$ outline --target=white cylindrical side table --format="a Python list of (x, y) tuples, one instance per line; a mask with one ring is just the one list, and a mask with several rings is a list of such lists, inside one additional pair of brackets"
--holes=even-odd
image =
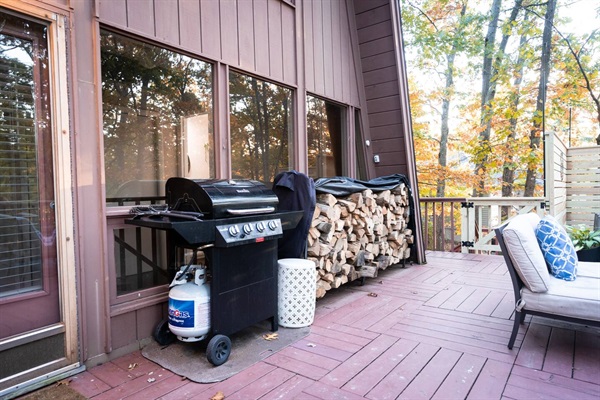
[(315, 271), (316, 267), (314, 262), (306, 259), (287, 258), (278, 260), (278, 313), (279, 325), (285, 327), (296, 328), (305, 327), (311, 325), (314, 319), (316, 298), (316, 282)]

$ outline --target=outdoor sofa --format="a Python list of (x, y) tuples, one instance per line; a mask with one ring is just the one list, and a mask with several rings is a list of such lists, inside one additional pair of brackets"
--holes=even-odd
[(576, 270), (568, 280), (557, 278), (551, 274), (543, 252), (535, 235), (542, 219), (535, 212), (516, 216), (507, 223), (495, 229), (495, 233), (512, 280), (515, 299), (514, 325), (508, 345), (509, 350), (513, 347), (519, 327), (527, 314), (551, 318), (593, 326), (600, 326), (600, 262), (575, 262)]

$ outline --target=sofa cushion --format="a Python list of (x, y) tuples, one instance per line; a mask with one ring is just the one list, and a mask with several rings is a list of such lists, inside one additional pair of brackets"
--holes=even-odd
[(577, 280), (569, 282), (551, 277), (548, 291), (544, 293), (534, 293), (526, 288), (521, 288), (521, 298), (525, 303), (524, 310), (537, 311), (558, 315), (596, 321), (600, 321), (600, 279), (592, 277), (578, 275)]
[(590, 262), (578, 261), (577, 272), (577, 278), (582, 276), (600, 279), (600, 262)]
[(519, 215), (513, 218), (503, 230), (503, 237), (510, 257), (517, 273), (527, 288), (532, 292), (545, 292), (548, 290), (550, 277), (546, 263), (535, 236), (535, 226), (540, 222), (540, 217), (534, 213)]
[(575, 280), (577, 272), (577, 263), (578, 261), (575, 249), (572, 242), (565, 229), (551, 216), (545, 216), (539, 223), (535, 233), (538, 242), (545, 260), (549, 267), (552, 275), (559, 279), (570, 281)]

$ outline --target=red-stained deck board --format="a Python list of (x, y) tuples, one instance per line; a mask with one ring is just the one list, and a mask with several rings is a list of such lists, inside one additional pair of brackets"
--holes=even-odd
[(210, 388), (206, 389), (205, 392), (212, 393), (208, 398), (213, 397), (211, 395), (220, 391), (227, 397), (257, 380), (275, 369), (274, 366), (263, 361), (257, 363), (224, 381), (219, 382)]
[(390, 314), (385, 318), (376, 323), (369, 327), (369, 331), (383, 333), (387, 332), (394, 326), (405, 318), (409, 317), (410, 314), (420, 307), (422, 303), (417, 301), (409, 301), (400, 308)]
[(335, 387), (325, 384), (321, 382), (316, 382), (305, 389), (302, 394), (297, 397), (299, 399), (305, 399), (304, 394), (307, 394), (323, 400), (357, 400), (362, 399), (362, 397)]
[(400, 339), (380, 356), (367, 366), (343, 386), (343, 389), (359, 395), (363, 396), (379, 383), (384, 376), (385, 376), (403, 360), (418, 344), (417, 342)]
[(478, 288), (475, 292), (456, 308), (457, 311), (472, 313), (484, 300), (490, 293), (490, 289)]
[(543, 369), (544, 371), (553, 373), (564, 376), (571, 377), (573, 372), (573, 364), (571, 360), (573, 360), (574, 353), (575, 331), (558, 328), (553, 328), (551, 334), (547, 352), (544, 360)]
[[(130, 396), (141, 391), (160, 384), (160, 382), (175, 375), (171, 372), (164, 369), (160, 371), (156, 371), (151, 375), (146, 375), (140, 376), (130, 381), (128, 381), (93, 398), (95, 399), (100, 400), (110, 400)], [(154, 379), (154, 381), (150, 380)]]
[[(369, 343), (373, 338), (366, 338), (356, 335), (344, 332), (339, 330), (332, 327), (330, 328), (316, 325), (312, 325), (310, 330), (312, 334), (313, 333), (326, 337), (333, 338), (339, 341), (355, 344), (361, 346), (361, 347)], [(364, 332), (361, 328), (360, 332)], [(343, 325), (337, 325), (340, 327)]]
[(533, 323), (529, 327), (527, 334), (522, 344), (517, 358), (514, 364), (535, 369), (542, 370), (545, 353), (546, 348), (551, 330), (551, 328), (547, 326)]
[(296, 343), (302, 343), (302, 341), (315, 344), (320, 344), (324, 345), (347, 352), (353, 353), (361, 349), (363, 345), (348, 342), (339, 340), (331, 337), (311, 332), (303, 339)]
[(434, 320), (438, 323), (444, 323), (448, 322), (450, 326), (466, 327), (470, 329), (482, 328), (485, 332), (487, 328), (491, 330), (487, 331), (502, 336), (506, 333), (511, 333), (513, 324), (512, 321), (495, 319), (484, 316), (477, 315), (451, 310), (437, 309), (429, 307), (421, 307), (420, 309), (413, 312), (411, 316), (420, 316)]
[(430, 399), (449, 373), (454, 368), (462, 353), (446, 349), (441, 349), (431, 360), (419, 374), (400, 395), (397, 399), (408, 399), (412, 400), (419, 399)]
[(296, 360), (328, 370), (332, 370), (338, 366), (341, 362), (336, 360), (300, 349), (293, 346), (288, 346), (277, 353), (290, 358)]
[(505, 291), (492, 290), (485, 299), (481, 302), (479, 306), (472, 311), (474, 314), (490, 316), (506, 296), (512, 299), (512, 293)]
[(504, 394), (510, 396), (509, 387), (516, 387), (536, 392), (536, 396), (541, 396), (538, 398), (574, 399), (581, 400), (597, 400), (598, 396), (587, 393), (576, 389), (554, 384), (550, 382), (544, 382), (538, 379), (520, 376), (512, 373), (507, 382), (507, 389)]
[(494, 345), (495, 349), (491, 349), (488, 343), (473, 343), (476, 341), (445, 334), (440, 334), (429, 336), (427, 330), (422, 330), (418, 332), (412, 332), (405, 330), (391, 330), (388, 334), (408, 339), (413, 340), (432, 345), (479, 356), (499, 361), (513, 363), (518, 349), (515, 342), (515, 346), (511, 352), (505, 346)]
[(299, 375), (295, 375), (290, 379), (284, 382), (261, 398), (261, 400), (276, 400), (298, 398), (297, 396), (306, 388), (314, 383), (314, 381), (305, 377)]
[(511, 371), (513, 364), (488, 359), (485, 363), (467, 397), (468, 400), (489, 399), (498, 399), (504, 390), (505, 384)]
[[(351, 335), (351, 336), (364, 339), (367, 339), (367, 343), (378, 336), (378, 333), (367, 331), (361, 329), (357, 329), (353, 327), (330, 322), (326, 323), (326, 322), (319, 321), (318, 323), (314, 323), (311, 327), (311, 332), (313, 328), (324, 328), (330, 331), (334, 332), (338, 332)], [(318, 331), (315, 333), (319, 333)]]
[(394, 311), (401, 308), (408, 301), (405, 299), (395, 298), (379, 307), (373, 310), (368, 314), (357, 320), (352, 324), (353, 327), (361, 329), (367, 329), (383, 319), (387, 318), (388, 315)]
[(199, 384), (163, 371), (161, 367), (142, 357), (138, 351), (68, 379), (72, 387), (90, 397), (101, 399), (123, 398), (134, 399), (209, 399), (221, 390), (228, 399), (365, 399), (380, 400), (401, 398), (478, 399), (600, 399), (600, 330), (536, 317), (528, 317), (519, 330), (514, 348), (510, 351), (507, 346), (513, 325), (514, 299), (511, 289), (502, 288), (510, 283), (501, 256), (428, 253), (428, 267), (409, 266), (405, 269), (389, 268), (363, 286), (350, 284), (328, 293), (326, 297), (317, 301), (317, 314), (309, 335), (222, 382), (209, 384)]
[(112, 361), (111, 363), (128, 372), (131, 376), (136, 377), (144, 375), (154, 371), (160, 370), (160, 367), (156, 364), (145, 358), (141, 355), (140, 351), (136, 351)]
[(313, 365), (284, 355), (279, 352), (268, 357), (268, 358), (263, 361), (276, 367), (282, 368), (313, 380), (319, 380), (330, 371), (324, 368)]
[(295, 374), (286, 370), (278, 368), (253, 382), (242, 389), (236, 392), (231, 395), (227, 396), (227, 400), (238, 400), (257, 399), (273, 390), (280, 385), (292, 378)]
[(470, 296), (474, 293), (476, 289), (472, 287), (463, 286), (447, 300), (439, 306), (440, 308), (447, 309), (455, 310), (461, 304)]
[[(292, 346), (306, 351), (315, 354), (330, 358), (339, 361), (344, 361), (352, 356), (353, 352), (339, 349), (339, 343), (336, 343), (336, 347), (329, 346), (330, 345), (323, 344), (323, 340), (314, 342), (310, 340), (307, 337), (291, 345)], [(312, 335), (312, 340), (318, 339), (317, 335)], [(328, 339), (329, 338), (320, 337), (324, 339)]]
[(347, 360), (335, 369), (324, 376), (321, 380), (322, 382), (335, 387), (341, 387), (347, 382), (378, 357), (397, 341), (397, 339), (386, 335), (381, 335)]
[(100, 379), (92, 374), (88, 371), (85, 371), (70, 378), (69, 379), (69, 385), (71, 389), (75, 390), (83, 395), (87, 398), (90, 398), (101, 393), (110, 389), (111, 387)]
[(365, 397), (375, 400), (384, 400), (395, 399), (410, 383), (430, 361), (441, 348), (425, 344), (420, 344), (409, 354), (380, 381)]
[(425, 303), (425, 305), (433, 307), (439, 307), (450, 298), (456, 294), (461, 289), (461, 285), (450, 285), (443, 289)]
[(175, 375), (173, 375), (163, 380), (156, 381), (151, 385), (137, 392), (132, 395), (127, 397), (128, 400), (139, 400), (156, 399), (173, 391), (185, 385), (187, 381), (182, 379), (182, 377)]
[(486, 358), (465, 354), (463, 354), (436, 392), (432, 399), (444, 400), (445, 399), (464, 399), (470, 391), (486, 361)]
[(200, 393), (209, 392), (209, 389), (215, 385), (214, 383), (209, 384), (205, 384), (189, 381), (185, 381), (184, 385), (160, 397), (161, 400), (184, 400), (192, 398), (196, 396)]
[(111, 387), (116, 387), (124, 383), (132, 380), (134, 376), (130, 374), (126, 369), (121, 368), (112, 362), (109, 362), (94, 368), (91, 372), (94, 376), (107, 384)]
[(594, 383), (586, 382), (566, 377), (543, 371), (523, 367), (516, 365), (512, 369), (511, 374), (520, 376), (535, 381), (546, 384), (550, 384), (595, 396), (600, 399), (600, 380), (598, 380)]
[(575, 352), (573, 377), (583, 381), (599, 383), (600, 381), (600, 332), (592, 333), (577, 331), (576, 334), (576, 342), (577, 346)]

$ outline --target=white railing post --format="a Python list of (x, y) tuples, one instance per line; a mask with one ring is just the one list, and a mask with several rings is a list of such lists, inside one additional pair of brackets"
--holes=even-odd
[(467, 200), (461, 203), (461, 253), (469, 253), (469, 249), (473, 246), (475, 238), (475, 211), (473, 203), (470, 199), (465, 199)]

